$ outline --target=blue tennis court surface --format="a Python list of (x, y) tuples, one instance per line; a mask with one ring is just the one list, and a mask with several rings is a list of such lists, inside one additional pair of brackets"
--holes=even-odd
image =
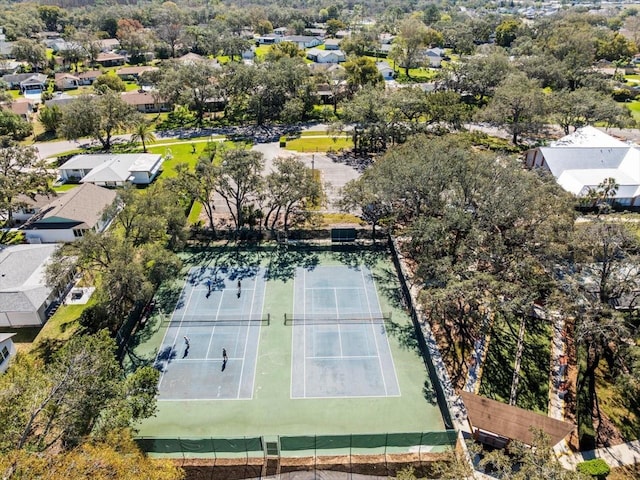
[[(259, 337), (262, 323), (265, 294), (265, 269), (218, 269), (199, 267), (190, 270), (156, 358), (155, 365), (162, 373), (159, 385), (159, 400), (251, 399), (253, 395)], [(227, 357), (223, 360), (223, 348)]]
[(300, 267), (296, 269), (294, 292), (294, 312), (292, 348), (292, 375), (291, 398), (370, 397), (400, 396), (400, 391), (374, 280), (371, 271), (363, 266), (356, 268), (344, 266), (322, 266), (310, 270)]

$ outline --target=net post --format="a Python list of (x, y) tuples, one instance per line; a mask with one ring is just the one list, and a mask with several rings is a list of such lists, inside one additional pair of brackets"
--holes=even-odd
[(288, 314), (284, 313), (284, 325), (287, 325), (287, 315)]
[(270, 313), (267, 313), (266, 318), (266, 325), (269, 326), (270, 324)]

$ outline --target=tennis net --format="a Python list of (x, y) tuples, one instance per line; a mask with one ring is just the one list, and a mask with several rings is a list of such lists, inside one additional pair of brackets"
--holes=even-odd
[(369, 313), (344, 315), (318, 314), (284, 314), (284, 325), (323, 325), (356, 324), (383, 324), (392, 319), (392, 314), (389, 312), (378, 315), (372, 315)]
[(191, 325), (209, 325), (220, 326), (249, 325), (253, 324), (262, 325), (270, 325), (270, 314), (268, 313), (264, 315), (256, 316), (242, 317), (229, 315), (201, 314), (181, 315), (177, 312), (170, 321), (174, 323), (187, 323)]

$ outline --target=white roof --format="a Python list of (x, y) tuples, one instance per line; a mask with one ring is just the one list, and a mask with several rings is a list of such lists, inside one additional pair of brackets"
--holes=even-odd
[(627, 147), (628, 144), (619, 140), (592, 126), (586, 126), (578, 129), (572, 133), (554, 142), (549, 143), (551, 147)]
[(581, 196), (587, 194), (590, 189), (595, 188), (607, 178), (613, 178), (619, 186), (615, 198), (632, 198), (640, 195), (640, 149), (620, 141), (593, 127), (583, 127), (555, 142), (550, 147), (540, 147), (539, 151), (543, 155), (546, 166), (564, 189), (576, 195)]
[(91, 170), (86, 176), (81, 179), (81, 183), (92, 182), (109, 182), (107, 181), (124, 182), (130, 177), (130, 172), (139, 171), (151, 171), (161, 158), (161, 154), (141, 154), (117, 154), (77, 155), (73, 157), (60, 167), (59, 170)]

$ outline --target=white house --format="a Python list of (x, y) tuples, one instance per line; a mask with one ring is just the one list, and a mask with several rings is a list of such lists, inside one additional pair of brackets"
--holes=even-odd
[(525, 163), (530, 168), (544, 168), (552, 173), (561, 187), (580, 197), (585, 196), (608, 178), (614, 178), (619, 187), (613, 200), (614, 205), (640, 207), (640, 149), (636, 146), (625, 143), (591, 126), (581, 128), (546, 147), (538, 147), (525, 152)]
[(63, 164), (58, 170), (60, 179), (67, 182), (92, 183), (96, 185), (111, 187), (122, 186), (126, 184), (134, 184), (143, 185), (151, 183), (160, 172), (163, 161), (161, 154), (150, 154), (140, 153), (138, 154), (88, 154), (76, 155)]
[(382, 61), (384, 62), (378, 62), (376, 63), (376, 67), (382, 76), (385, 81), (388, 80), (392, 80), (396, 77), (395, 72), (391, 66), (386, 62)]
[(291, 42), (297, 44), (300, 49), (312, 48), (322, 44), (324, 41), (322, 38), (313, 36), (305, 35), (290, 35), (282, 38), (282, 42), (283, 41)]
[[(15, 208), (12, 215), (14, 220), (21, 223), (26, 221), (38, 213), (52, 201), (53, 196), (47, 195), (37, 194), (32, 197), (25, 195), (20, 195), (16, 197)], [(64, 195), (64, 193), (60, 193), (56, 195)]]
[(334, 38), (336, 39), (325, 39), (325, 50), (339, 50), (342, 40), (340, 39)]
[(310, 60), (317, 63), (335, 63), (344, 62), (346, 59), (345, 53), (340, 50), (323, 50), (315, 48), (312, 48), (307, 51), (306, 57)]
[(430, 48), (424, 51), (424, 56), (425, 60), (429, 62), (429, 66), (433, 68), (437, 68), (441, 67), (441, 65), (443, 58), (444, 51), (440, 48)]
[(15, 346), (11, 338), (17, 334), (13, 333), (0, 333), (0, 373), (4, 373), (7, 369), (9, 365), (10, 358), (14, 356), (16, 352)]
[(104, 231), (112, 219), (105, 216), (103, 212), (115, 202), (117, 195), (115, 191), (94, 185), (90, 183), (86, 183), (54, 199), (23, 225), (19, 228), (25, 232), (26, 240), (30, 243), (49, 243), (72, 242), (83, 236), (85, 232), (91, 229), (100, 232)]
[(58, 287), (54, 289), (47, 285), (45, 271), (48, 264), (59, 245), (17, 245), (7, 247), (0, 250), (0, 327), (17, 327), (40, 326), (47, 322), (49, 308), (59, 299), (70, 283), (67, 279), (63, 280)]

